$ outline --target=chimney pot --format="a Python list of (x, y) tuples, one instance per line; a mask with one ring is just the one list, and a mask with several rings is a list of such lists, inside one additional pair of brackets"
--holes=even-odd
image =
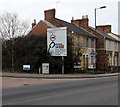
[(84, 15), (83, 14), (82, 19), (88, 19), (88, 15)]
[(36, 26), (36, 19), (34, 19), (34, 23)]
[(74, 20), (74, 17), (72, 17), (72, 20)]

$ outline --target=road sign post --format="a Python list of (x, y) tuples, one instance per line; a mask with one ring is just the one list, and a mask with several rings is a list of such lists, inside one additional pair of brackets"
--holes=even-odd
[(39, 74), (41, 74), (41, 68), (39, 68)]
[(93, 62), (92, 60), (93, 64), (93, 72), (95, 75), (95, 71), (96, 65), (95, 67), (96, 63), (96, 57), (97, 53), (95, 52), (91, 52), (91, 54), (89, 55), (93, 56), (93, 60), (92, 58)]
[(62, 74), (64, 74), (64, 56), (62, 56), (63, 65), (62, 66)]

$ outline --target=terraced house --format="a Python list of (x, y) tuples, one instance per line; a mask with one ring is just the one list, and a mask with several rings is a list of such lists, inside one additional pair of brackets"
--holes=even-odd
[(89, 32), (97, 36), (98, 38), (96, 46), (97, 56), (97, 68), (101, 70), (107, 70), (109, 66), (110, 67), (118, 67), (120, 62), (119, 57), (120, 59), (119, 54), (120, 50), (118, 44), (119, 46), (119, 35), (117, 35), (111, 32), (111, 25), (97, 26), (96, 29), (92, 27), (89, 26), (89, 21), (88, 16), (83, 16), (82, 19), (71, 20), (71, 23), (76, 24), (81, 27), (85, 29)]
[(74, 59), (76, 59), (74, 65), (75, 68), (78, 68), (83, 70), (86, 69), (90, 68), (89, 69), (93, 68), (93, 62), (94, 58), (91, 54), (92, 52), (96, 52), (96, 43), (97, 37), (93, 34), (89, 32), (81, 27), (75, 24), (70, 23), (63, 20), (59, 19), (55, 17), (55, 11), (56, 13), (55, 9), (51, 9), (49, 10), (45, 10), (44, 12), (44, 16), (45, 16), (44, 20), (39, 21), (36, 25), (36, 21), (35, 19), (33, 24), (32, 22), (32, 29), (28, 35), (36, 35), (40, 36), (44, 34), (47, 35), (47, 28), (62, 27), (67, 27), (67, 35), (70, 39), (71, 37), (72, 45), (72, 52), (74, 55)]
[[(103, 31), (105, 32), (110, 36), (118, 40), (118, 41), (117, 45), (116, 43), (113, 44), (114, 48), (118, 48), (117, 47), (119, 48), (114, 52), (118, 52), (118, 66), (120, 66), (120, 35), (118, 35), (114, 33), (111, 32), (111, 25), (106, 25), (110, 27), (107, 29), (110, 29), (106, 32), (106, 26), (100, 26)], [(116, 63), (114, 64), (117, 65)], [(116, 57), (115, 60), (116, 61)], [(113, 54), (114, 54), (114, 53), (113, 52)]]
[(111, 37), (113, 40), (112, 41), (108, 40), (106, 42), (106, 50), (110, 51), (107, 53), (109, 57), (109, 65), (112, 66), (119, 66), (120, 64), (120, 59), (119, 61), (120, 55), (120, 36), (111, 32), (111, 25), (103, 25), (101, 26), (97, 26), (97, 29), (101, 30)]

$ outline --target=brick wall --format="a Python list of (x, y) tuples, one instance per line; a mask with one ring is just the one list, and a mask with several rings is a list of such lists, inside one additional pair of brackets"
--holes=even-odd
[(50, 20), (48, 21), (57, 27), (63, 27), (61, 24), (54, 19), (52, 19)]
[[(85, 29), (89, 32), (97, 36), (98, 38), (96, 46), (97, 48), (97, 69), (103, 70), (108, 68), (108, 58), (106, 54), (105, 53), (105, 43), (104, 45), (105, 41), (105, 40), (103, 36), (96, 32), (92, 29), (89, 27), (89, 21), (88, 16), (83, 16), (82, 19), (78, 19), (76, 20), (72, 19), (71, 22), (71, 23), (76, 24), (81, 27)], [(110, 32), (111, 30), (111, 26), (106, 26), (104, 27), (103, 25), (104, 29), (103, 30), (107, 32)], [(102, 26), (100, 27), (99, 28), (99, 29), (103, 27)]]
[(105, 41), (104, 37), (93, 30), (88, 27), (84, 27), (84, 29), (85, 29), (89, 32), (97, 36), (98, 37), (97, 44), (96, 45), (97, 49), (104, 49), (104, 41)]
[[(28, 35), (42, 35), (47, 33), (47, 28), (51, 28), (51, 27), (42, 21), (40, 21), (36, 26), (36, 21), (35, 19), (33, 24), (32, 22), (32, 28), (33, 28)], [(63, 26), (59, 24), (55, 19), (55, 11), (56, 13), (55, 9), (48, 9), (50, 10), (45, 10), (44, 13), (44, 19), (56, 26), (58, 27), (62, 27)]]
[(82, 16), (82, 19), (78, 19), (74, 20), (74, 17), (71, 21), (72, 24), (76, 24), (81, 27), (83, 27), (83, 28), (88, 26), (89, 24), (89, 22), (88, 15), (84, 16)]
[(49, 21), (51, 19), (55, 18), (55, 11), (56, 13), (55, 9), (48, 9), (50, 10), (45, 10), (44, 12), (44, 16), (45, 20)]
[(52, 28), (43, 22), (41, 20), (29, 33), (28, 35), (42, 35), (47, 33), (47, 28)]
[(104, 50), (97, 50), (97, 69), (100, 70), (107, 70), (108, 68), (108, 56), (106, 55)]
[(101, 26), (97, 26), (96, 28), (103, 31), (103, 32), (107, 33), (111, 33), (111, 25), (105, 25)]

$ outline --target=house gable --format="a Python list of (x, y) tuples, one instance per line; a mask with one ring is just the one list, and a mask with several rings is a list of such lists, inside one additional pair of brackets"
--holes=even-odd
[(47, 33), (47, 28), (50, 28), (57, 27), (53, 25), (49, 22), (45, 20), (41, 20), (37, 25), (35, 25), (29, 33), (28, 35), (42, 35)]

